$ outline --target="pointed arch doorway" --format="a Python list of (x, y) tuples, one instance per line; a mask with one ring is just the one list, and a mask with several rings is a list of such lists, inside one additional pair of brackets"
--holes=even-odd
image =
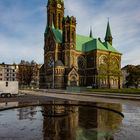
[(75, 87), (79, 86), (79, 76), (76, 70), (73, 68), (68, 75), (68, 86)]

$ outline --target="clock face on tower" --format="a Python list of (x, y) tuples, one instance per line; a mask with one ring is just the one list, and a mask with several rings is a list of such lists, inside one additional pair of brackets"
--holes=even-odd
[(57, 7), (60, 8), (62, 7), (61, 4), (57, 4)]

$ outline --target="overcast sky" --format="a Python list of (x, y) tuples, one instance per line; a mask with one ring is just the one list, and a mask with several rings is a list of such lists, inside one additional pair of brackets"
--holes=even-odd
[[(90, 26), (92, 26), (93, 33), (93, 37), (97, 38), (99, 37), (104, 40), (106, 30), (107, 22), (107, 18), (110, 17), (110, 24), (112, 32), (113, 38), (113, 46), (117, 49), (123, 54), (122, 61), (122, 66), (129, 64), (140, 64), (140, 0), (65, 0), (65, 15), (75, 16), (77, 20), (77, 33), (84, 35), (89, 35)], [(0, 62), (11, 63), (16, 62), (14, 63), (19, 63), (21, 59), (27, 60), (29, 61), (34, 60), (39, 63), (43, 63), (43, 56), (44, 36), (43, 34), (45, 29), (47, 16), (46, 10), (47, 0), (0, 0)]]

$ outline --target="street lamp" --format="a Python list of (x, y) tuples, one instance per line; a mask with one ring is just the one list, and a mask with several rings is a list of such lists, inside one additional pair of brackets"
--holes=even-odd
[(52, 88), (54, 89), (55, 88), (54, 85), (55, 76), (54, 73), (55, 75), (54, 71), (55, 67), (55, 64), (54, 59), (52, 63), (53, 69), (53, 75), (52, 73), (53, 79)]

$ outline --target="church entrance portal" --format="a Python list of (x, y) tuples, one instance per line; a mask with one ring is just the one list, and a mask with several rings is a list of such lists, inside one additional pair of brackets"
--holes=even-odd
[(75, 87), (79, 86), (79, 76), (76, 70), (73, 68), (69, 74), (68, 77), (68, 86), (73, 87)]
[(79, 85), (77, 85), (76, 77), (72, 77), (71, 81), (70, 82), (70, 86), (74, 87)]

